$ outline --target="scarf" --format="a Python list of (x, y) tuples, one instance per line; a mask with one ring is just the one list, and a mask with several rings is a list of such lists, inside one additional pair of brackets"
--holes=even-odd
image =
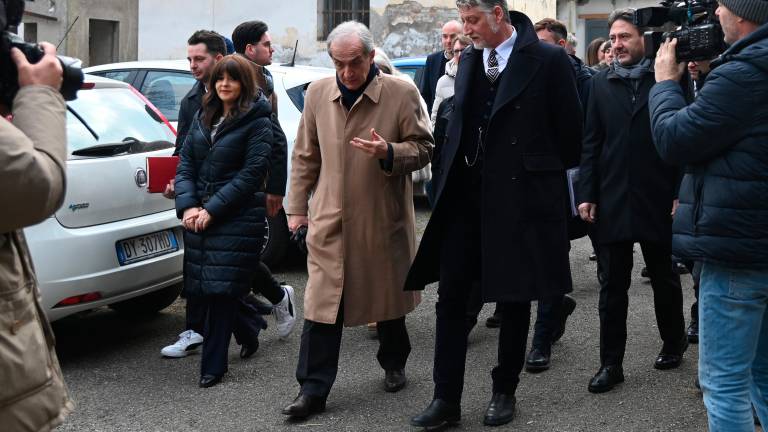
[(336, 77), (337, 84), (341, 94), (342, 103), (346, 108), (349, 111), (357, 100), (361, 97), (367, 87), (377, 74), (378, 74), (379, 70), (375, 64), (372, 64), (369, 73), (365, 82), (358, 90), (351, 90), (345, 87), (337, 76)]
[(455, 60), (455, 56), (454, 58), (447, 62), (445, 68), (445, 74), (451, 77), (455, 78), (458, 68), (458, 64)]
[(627, 66), (621, 65), (618, 60), (618, 57), (613, 62), (612, 66), (616, 74), (622, 78), (634, 80), (639, 80), (644, 77), (644, 75), (650, 72), (651, 63), (651, 59), (644, 58), (639, 62), (635, 64)]

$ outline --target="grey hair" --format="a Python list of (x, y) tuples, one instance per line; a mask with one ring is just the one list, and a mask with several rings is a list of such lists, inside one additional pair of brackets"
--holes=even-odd
[(400, 75), (401, 73), (392, 63), (389, 57), (384, 50), (380, 48), (376, 48), (374, 59), (374, 62), (381, 71), (386, 74), (391, 75)]
[(368, 27), (361, 23), (356, 21), (346, 21), (335, 27), (330, 33), (327, 39), (327, 50), (329, 55), (332, 55), (331, 50), (332, 43), (337, 39), (343, 39), (352, 36), (357, 37), (363, 46), (363, 54), (366, 55), (374, 50), (374, 39), (372, 34)]
[(504, 20), (509, 22), (509, 18), (508, 13), (509, 9), (506, 0), (456, 0), (456, 4), (457, 8), (462, 9), (468, 8), (477, 7), (481, 10), (487, 14), (490, 14), (493, 10), (495, 6), (500, 6), (505, 13), (504, 16)]

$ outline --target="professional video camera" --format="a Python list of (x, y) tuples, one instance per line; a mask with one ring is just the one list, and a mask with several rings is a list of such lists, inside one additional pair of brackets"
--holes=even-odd
[[(27, 43), (14, 33), (21, 22), (25, 4), (25, 0), (0, 0), (0, 103), (11, 108), (12, 101), (18, 90), (18, 75), (15, 64), (10, 57), (10, 50), (14, 47), (20, 49), (30, 63), (37, 63), (43, 58), (44, 52), (39, 45)], [(77, 91), (81, 88), (84, 78), (81, 69), (74, 65), (76, 60), (58, 55), (63, 69), (63, 82), (60, 90), (65, 100), (74, 100), (77, 96)]]
[(669, 39), (677, 38), (676, 57), (678, 61), (683, 62), (713, 59), (726, 49), (722, 29), (717, 17), (714, 13), (718, 6), (717, 0), (664, 0), (661, 7), (649, 7), (636, 10), (635, 15), (635, 25), (640, 28), (672, 26), (676, 26), (675, 30), (666, 32), (662, 31), (649, 31), (644, 33), (645, 49), (645, 57), (654, 58), (662, 42)]

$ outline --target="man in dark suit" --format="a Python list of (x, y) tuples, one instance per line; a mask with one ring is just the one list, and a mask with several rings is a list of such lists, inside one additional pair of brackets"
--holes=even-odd
[(445, 67), (447, 62), (453, 58), (453, 45), (457, 37), (462, 34), (462, 26), (460, 22), (453, 20), (443, 24), (441, 35), (441, 39), (443, 50), (432, 53), (427, 58), (420, 85), (420, 92), (428, 107), (428, 112), (432, 112), (432, 106), (434, 101), (437, 82), (441, 76), (445, 74)]
[(499, 302), (502, 307), (498, 363), (492, 372), (493, 394), (483, 420), (488, 426), (509, 423), (514, 417), (516, 390), (525, 359), (531, 301), (554, 299), (572, 290), (567, 223), (569, 201), (565, 170), (578, 164), (582, 124), (582, 112), (568, 55), (563, 49), (539, 41), (529, 18), (520, 12), (508, 12), (506, 0), (458, 0), (457, 4), (464, 25), (463, 32), (473, 40), (474, 47), (463, 52), (455, 84), (455, 111), (440, 158), (435, 207), (406, 282), (406, 290), (423, 289), (426, 284), (439, 280), (434, 368), (435, 394), (427, 409), (410, 420), (413, 426), (429, 428), (459, 422), (467, 344), (464, 315), (471, 285), (479, 282), (484, 302)]
[(677, 168), (662, 161), (654, 146), (648, 108), (648, 95), (655, 82), (650, 60), (644, 57), (643, 32), (633, 24), (634, 11), (630, 9), (616, 10), (609, 18), (610, 39), (617, 61), (592, 78), (580, 172), (579, 209), (582, 219), (593, 224), (597, 219), (598, 259), (602, 272), (599, 304), (600, 326), (600, 369), (589, 382), (588, 390), (594, 394), (609, 391), (624, 380), (622, 365), (627, 337), (628, 290), (631, 284), (631, 272), (633, 264), (633, 244), (639, 241), (650, 276), (657, 324), (663, 345), (654, 365), (657, 369), (678, 368), (687, 345), (684, 324), (682, 291), (679, 276), (672, 268), (671, 255), (673, 202), (676, 198), (680, 176)]

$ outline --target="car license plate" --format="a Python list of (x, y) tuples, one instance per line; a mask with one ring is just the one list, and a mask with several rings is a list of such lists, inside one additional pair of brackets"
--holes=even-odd
[(172, 230), (169, 229), (161, 231), (118, 241), (116, 245), (117, 254), (120, 265), (125, 265), (173, 252), (179, 250), (178, 242)]

